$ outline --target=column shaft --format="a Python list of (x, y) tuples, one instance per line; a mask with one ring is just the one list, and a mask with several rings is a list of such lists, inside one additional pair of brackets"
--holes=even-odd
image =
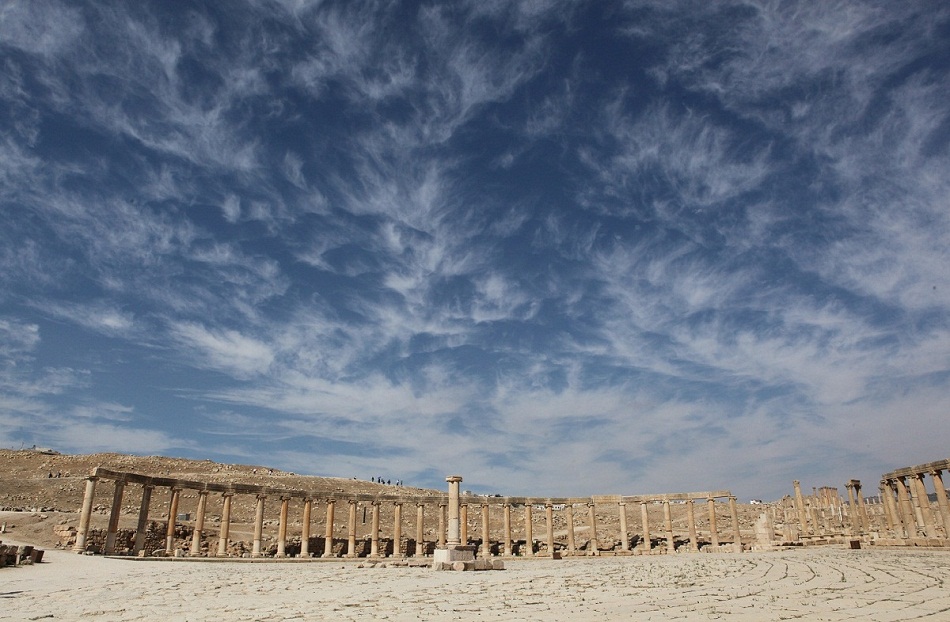
[(576, 544), (574, 520), (573, 504), (568, 503), (565, 508), (566, 512), (567, 532), (567, 543), (568, 553), (573, 556), (576, 552)]
[(742, 548), (741, 535), (738, 516), (736, 497), (730, 497), (729, 502), (734, 542), (733, 546), (736, 553), (741, 553), (743, 549)]
[(599, 555), (599, 545), (597, 533), (597, 527), (595, 509), (595, 503), (588, 503), (588, 517), (590, 536), (590, 546), (589, 555)]
[(415, 556), (420, 557), (424, 556), (424, 504), (418, 502), (417, 506), (416, 529), (416, 535)]
[(348, 502), (348, 524), (347, 557), (356, 557), (356, 531), (357, 501), (351, 498)]
[(335, 511), (335, 499), (327, 499), (325, 534), (324, 551), (322, 556), (325, 558), (329, 558), (334, 556), (333, 547)]
[(227, 551), (229, 536), (229, 532), (231, 513), (232, 493), (222, 493), (223, 503), (221, 522), (217, 552), (217, 557), (223, 557), (227, 555)]
[(482, 556), (486, 558), (490, 557), (491, 553), (490, 528), (490, 507), (487, 503), (482, 505), (481, 511), (482, 515)]
[(402, 502), (398, 502), (394, 504), (394, 517), (393, 540), (393, 557), (403, 557), (401, 544), (402, 534)]
[(943, 484), (941, 470), (937, 469), (931, 472), (938, 504), (939, 511), (943, 524), (945, 538), (950, 538), (950, 503), (948, 500), (947, 494)]
[(850, 520), (852, 533), (856, 535), (861, 533), (861, 527), (856, 506), (856, 502), (854, 494), (853, 486), (849, 481), (846, 486), (848, 497), (848, 512)]
[(649, 509), (646, 501), (640, 503), (641, 509), (641, 520), (642, 524), (643, 540), (641, 544), (642, 550), (648, 553), (652, 550), (652, 545), (649, 521)]
[(511, 504), (505, 503), (503, 507), (503, 520), (504, 542), (504, 555), (509, 557), (512, 556), (512, 541), (511, 518)]
[(438, 525), (439, 523), (438, 546), (441, 547), (446, 547), (446, 509), (447, 507), (445, 503), (440, 503), (439, 506)]
[(621, 502), (618, 505), (618, 509), (620, 522), (621, 550), (624, 551), (629, 551), (629, 544), (630, 540), (628, 530), (626, 507), (627, 503)]
[(372, 503), (371, 536), (371, 547), (370, 556), (374, 558), (379, 557), (380, 516), (380, 502), (374, 500)]
[(855, 480), (854, 488), (860, 525), (864, 534), (869, 534), (871, 530), (869, 517), (864, 500), (860, 481)]
[(799, 519), (801, 536), (807, 535), (809, 531), (806, 511), (803, 496), (801, 491), (800, 482), (794, 479), (793, 483), (795, 495), (795, 501)]
[(671, 508), (669, 500), (664, 500), (663, 505), (664, 518), (666, 530), (667, 551), (670, 553), (675, 553), (675, 545), (673, 527), (671, 513)]
[(459, 496), (459, 485), (462, 480), (461, 476), (450, 476), (445, 479), (449, 483), (448, 514), (448, 532), (446, 546), (451, 547), (458, 546), (463, 543), (461, 539)]
[(108, 555), (114, 554), (115, 550), (115, 545), (121, 509), (125, 480), (119, 479), (115, 481), (114, 493), (103, 554)]
[(921, 515), (923, 519), (925, 533), (928, 538), (936, 538), (937, 534), (932, 509), (930, 504), (929, 497), (924, 480), (924, 473), (918, 473), (913, 476), (912, 481), (916, 488), (916, 492), (915, 496), (917, 500)]
[(286, 556), (287, 527), (290, 497), (281, 497), (281, 503), (279, 519), (277, 550), (276, 557), (281, 558)]
[(460, 536), (461, 544), (467, 546), (469, 541), (468, 524), (468, 504), (461, 504), (459, 508), (459, 518)]
[(692, 499), (688, 499), (686, 503), (687, 507), (687, 515), (689, 539), (689, 550), (694, 552), (698, 551), (698, 541), (697, 534), (694, 511), (694, 502)]
[(707, 500), (707, 504), (709, 519), (710, 542), (712, 547), (717, 548), (719, 547), (719, 540), (717, 523), (715, 499), (709, 498)]
[(264, 506), (266, 495), (259, 494), (257, 497), (257, 502), (255, 518), (253, 543), (252, 552), (252, 557), (260, 557), (262, 553), (261, 546), (263, 532)]
[(154, 487), (151, 485), (143, 485), (142, 496), (138, 518), (134, 543), (133, 548), (133, 554), (138, 555), (145, 545), (148, 526), (148, 516), (149, 512), (151, 495)]
[(85, 549), (85, 545), (88, 535), (94, 498), (96, 483), (98, 478), (94, 476), (87, 477), (83, 502), (81, 510), (79, 526), (77, 532), (77, 539), (72, 551), (82, 553)]
[(208, 491), (204, 490), (198, 492), (198, 503), (196, 513), (195, 529), (193, 533), (190, 551), (190, 555), (195, 556), (199, 555), (201, 551), (201, 544), (204, 528)]
[(310, 558), (309, 544), (310, 538), (313, 500), (310, 498), (305, 498), (304, 501), (301, 534), (301, 543), (300, 558)]
[(545, 508), (546, 515), (547, 541), (547, 555), (553, 558), (555, 553), (554, 542), (553, 510), (553, 505), (550, 503), (546, 503)]
[(906, 538), (913, 538), (917, 536), (917, 530), (915, 514), (910, 501), (906, 484), (903, 477), (896, 477), (895, 481), (897, 488), (898, 505), (899, 505)]
[(165, 548), (166, 554), (171, 554), (174, 548), (175, 532), (181, 489), (173, 487), (170, 491), (170, 495), (167, 526), (166, 533), (166, 544)]
[(526, 543), (524, 553), (523, 551), (523, 556), (534, 556), (533, 535), (532, 505), (529, 499), (525, 504), (525, 539)]

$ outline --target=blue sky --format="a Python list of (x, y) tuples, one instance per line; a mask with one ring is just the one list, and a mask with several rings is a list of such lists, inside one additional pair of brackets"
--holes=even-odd
[(861, 478), (870, 494), (883, 471), (949, 456), (950, 376), (950, 6), (943, 2), (307, 2), (65, 2), (32, 0), (0, 4), (0, 445), (50, 446), (66, 452), (120, 451), (256, 463), (307, 473), (367, 478), (378, 475), (441, 488), (445, 474), (460, 473), (472, 490), (513, 494), (640, 493), (728, 488), (743, 497), (779, 498), (797, 477), (808, 488)]

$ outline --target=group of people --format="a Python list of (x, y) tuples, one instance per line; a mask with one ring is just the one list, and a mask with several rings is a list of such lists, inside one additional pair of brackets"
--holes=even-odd
[(402, 480), (396, 480), (394, 485), (392, 480), (387, 479), (385, 480), (381, 477), (371, 477), (371, 482), (388, 485), (402, 486), (403, 484)]

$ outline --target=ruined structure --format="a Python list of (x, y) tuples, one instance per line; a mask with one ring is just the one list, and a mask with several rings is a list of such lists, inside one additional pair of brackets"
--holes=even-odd
[[(109, 470), (99, 467), (88, 478), (73, 551), (111, 554), (223, 557), (229, 556), (323, 558), (348, 557), (426, 557), (438, 550), (476, 545), (472, 552), (476, 558), (519, 556), (623, 555), (699, 552), (701, 537), (706, 551), (743, 551), (735, 498), (727, 491), (634, 495), (609, 495), (575, 498), (487, 497), (457, 494), (458, 480), (447, 479), (458, 497), (458, 516), (450, 511), (450, 495), (376, 494), (348, 494), (330, 491), (290, 490), (253, 485), (198, 482)], [(254, 500), (255, 512), (250, 550), (233, 548), (230, 531), (233, 500), (237, 497)], [(105, 537), (94, 543), (90, 538), (90, 522), (99, 481), (112, 481), (111, 507)], [(141, 501), (135, 531), (120, 538), (119, 521), (125, 489), (128, 485), (141, 486)], [(272, 499), (280, 503), (276, 548), (264, 550), (264, 508)], [(604, 550), (599, 546), (605, 535), (594, 510), (616, 512), (619, 518), (619, 549), (612, 543)], [(149, 520), (152, 495), (157, 491), (167, 491), (167, 517), (163, 541), (155, 536), (160, 525)], [(416, 506), (414, 547), (404, 546), (402, 508)], [(585, 547), (577, 546), (575, 508), (586, 509), (588, 543)], [(299, 543), (292, 551), (288, 546), (291, 504), (301, 517)], [(687, 533), (675, 533), (670, 504), (685, 506)], [(334, 514), (340, 506), (347, 512), (346, 540), (343, 547), (334, 528)], [(358, 507), (372, 512), (368, 538), (357, 538)], [(546, 529), (542, 542), (535, 541), (532, 511), (544, 511)], [(311, 535), (316, 505), (322, 505), (325, 515), (323, 539)], [(640, 532), (632, 535), (628, 528), (628, 506), (640, 509)], [(702, 533), (697, 527), (697, 502), (706, 505), (708, 528)], [(380, 509), (383, 504), (391, 505), (393, 520), (391, 532), (380, 522)], [(512, 511), (524, 513), (524, 534), (512, 533)], [(185, 490), (197, 498), (193, 514), (183, 512), (182, 498)], [(728, 525), (724, 533), (720, 532), (716, 508), (728, 507)], [(425, 542), (425, 521), (438, 523), (435, 542)], [(469, 539), (470, 509), (473, 521), (481, 524), (481, 539)], [(651, 523), (650, 508), (662, 507), (663, 520)], [(555, 539), (555, 507), (565, 534)], [(207, 524), (211, 513), (218, 525), (217, 534), (208, 533)], [(501, 522), (501, 539), (491, 539), (492, 525), (497, 530)]]

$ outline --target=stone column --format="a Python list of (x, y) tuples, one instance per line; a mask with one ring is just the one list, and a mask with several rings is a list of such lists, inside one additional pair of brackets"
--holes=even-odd
[(334, 556), (333, 547), (334, 529), (335, 499), (329, 498), (327, 501), (325, 535), (325, 541), (324, 552), (322, 557), (329, 558)]
[(290, 497), (284, 496), (280, 496), (281, 504), (279, 518), (278, 537), (276, 557), (281, 558), (286, 556), (287, 527), (288, 519)]
[(712, 548), (713, 547), (719, 548), (719, 541), (717, 523), (715, 500), (714, 498), (707, 498), (707, 504), (709, 519), (710, 540)]
[(692, 499), (688, 499), (686, 503), (687, 507), (687, 515), (689, 539), (689, 550), (693, 552), (698, 551), (698, 542), (694, 511), (694, 502)]
[(668, 499), (663, 501), (663, 509), (666, 532), (667, 550), (668, 553), (675, 553), (675, 547), (673, 527), (671, 513), (671, 507)]
[(217, 552), (217, 557), (223, 557), (227, 555), (227, 551), (229, 535), (230, 520), (232, 499), (233, 493), (227, 492), (222, 494), (223, 504), (221, 522)]
[(548, 502), (545, 505), (547, 536), (547, 555), (553, 558), (555, 553), (554, 544), (553, 508), (552, 503)]
[(122, 501), (125, 482), (122, 478), (114, 481), (114, 492), (112, 505), (111, 507), (106, 539), (103, 553), (107, 556), (115, 553), (115, 544), (121, 510)]
[(371, 544), (370, 557), (375, 558), (379, 558), (380, 524), (380, 501), (375, 500), (371, 502), (372, 507), (371, 528)]
[(630, 539), (629, 539), (626, 509), (627, 504), (621, 501), (618, 505), (620, 523), (621, 541), (621, 551), (629, 551), (629, 545)]
[(512, 556), (512, 543), (511, 520), (511, 508), (510, 504), (506, 503), (503, 506), (503, 520), (504, 542), (504, 555), (508, 557)]
[(850, 480), (846, 485), (846, 491), (847, 489), (849, 514), (852, 532), (854, 534), (861, 534), (861, 528), (858, 515), (852, 482)]
[(99, 477), (93, 476), (86, 477), (86, 483), (83, 504), (81, 509), (79, 526), (77, 532), (77, 537), (76, 542), (73, 548), (74, 552), (80, 553), (84, 552), (89, 529), (96, 485)]
[(311, 525), (312, 506), (313, 500), (309, 497), (305, 497), (304, 502), (301, 533), (301, 543), (300, 558), (310, 558), (309, 544)]
[(402, 557), (401, 539), (402, 537), (402, 502), (394, 502), (394, 516), (393, 539), (393, 557)]
[(641, 544), (642, 551), (649, 553), (652, 549), (652, 545), (649, 522), (649, 509), (646, 501), (642, 501), (640, 505), (641, 507), (641, 517), (643, 537), (643, 541)]
[(461, 504), (459, 509), (460, 513), (459, 523), (460, 527), (460, 536), (462, 545), (468, 545), (469, 538), (468, 529), (468, 503), (464, 504)]
[(438, 518), (439, 522), (438, 546), (444, 548), (446, 544), (446, 513), (447, 503), (439, 502), (439, 514)]
[(415, 556), (420, 557), (424, 555), (424, 503), (417, 503), (416, 532)]
[(462, 544), (461, 537), (460, 522), (459, 493), (459, 485), (462, 480), (462, 476), (450, 476), (445, 479), (449, 484), (448, 515), (448, 533), (446, 545), (450, 547), (455, 547)]
[(266, 494), (258, 494), (255, 519), (252, 553), (252, 557), (260, 557), (262, 553), (261, 548), (264, 514), (264, 503), (266, 498)]
[(862, 529), (862, 533), (869, 534), (871, 530), (870, 521), (864, 500), (860, 480), (852, 480), (854, 484), (854, 492), (855, 494), (859, 519)]
[(529, 499), (525, 504), (525, 533), (526, 547), (524, 552), (523, 550), (523, 556), (534, 556), (533, 541), (532, 505)]
[(897, 488), (898, 504), (900, 508), (902, 521), (904, 524), (905, 537), (909, 538), (913, 538), (917, 536), (917, 532), (915, 518), (915, 514), (910, 501), (907, 488), (904, 477), (896, 477), (895, 481)]
[(181, 488), (173, 486), (170, 490), (170, 494), (166, 535), (166, 541), (165, 550), (166, 554), (170, 555), (174, 548), (175, 531), (177, 515), (180, 498)]
[(924, 473), (918, 473), (913, 476), (912, 483), (916, 485), (916, 491), (915, 496), (917, 500), (921, 515), (923, 519), (925, 533), (928, 538), (937, 538), (937, 534), (932, 509), (930, 504), (929, 497), (924, 480)]
[(207, 490), (198, 491), (198, 500), (195, 525), (190, 550), (190, 555), (195, 556), (199, 555), (201, 551), (201, 541), (204, 529), (208, 492)]
[(347, 552), (346, 557), (357, 557), (356, 548), (356, 532), (357, 500), (353, 499), (348, 499), (348, 529)]
[(565, 509), (566, 513), (567, 531), (567, 546), (569, 555), (576, 555), (576, 543), (574, 521), (574, 517), (573, 504), (567, 503)]
[(736, 497), (730, 495), (729, 500), (730, 511), (734, 542), (733, 548), (735, 553), (741, 553), (742, 551), (741, 535), (737, 510)]
[(490, 527), (490, 505), (486, 503), (483, 504), (481, 509), (482, 513), (482, 554), (485, 559), (489, 558), (491, 554)]
[(590, 537), (590, 549), (588, 553), (590, 555), (599, 555), (599, 544), (597, 534), (597, 529), (595, 509), (595, 504), (591, 502), (592, 503), (588, 503), (588, 517)]
[(940, 469), (935, 469), (930, 472), (934, 485), (937, 499), (938, 507), (944, 529), (944, 538), (950, 538), (950, 506), (944, 486)]
[(801, 490), (800, 483), (797, 479), (793, 481), (795, 497), (795, 501), (799, 519), (801, 536), (806, 536), (809, 532), (808, 523), (804, 500)]
[(134, 543), (133, 548), (133, 555), (138, 555), (145, 545), (148, 526), (148, 518), (151, 494), (154, 488), (151, 484), (143, 485), (142, 496), (138, 518)]
[(894, 493), (891, 482), (883, 479), (880, 482), (880, 491), (888, 529), (897, 537), (900, 537), (901, 525), (901, 518), (895, 504)]

